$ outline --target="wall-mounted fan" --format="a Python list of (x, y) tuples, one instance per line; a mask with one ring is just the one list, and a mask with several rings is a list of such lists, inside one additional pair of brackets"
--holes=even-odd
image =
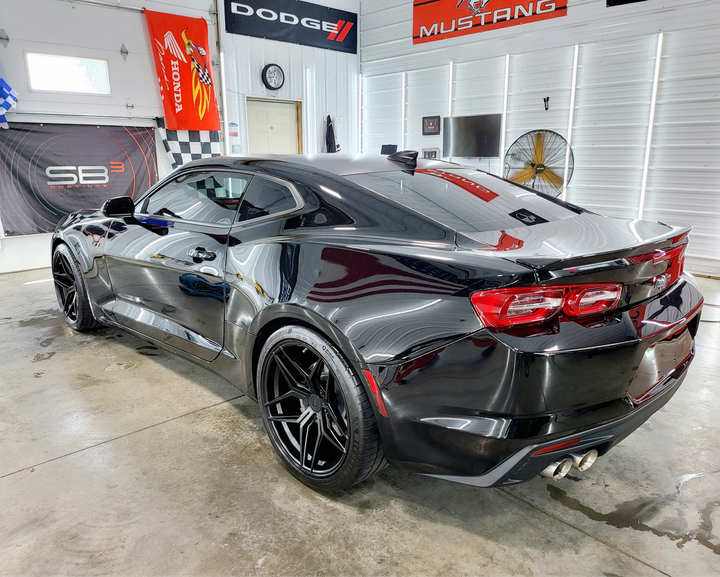
[[(504, 178), (529, 187), (552, 196), (559, 196), (572, 177), (574, 166), (574, 159), (573, 154), (566, 140), (558, 133), (548, 130), (535, 130), (522, 135), (510, 147), (505, 156)], [(568, 164), (566, 169), (566, 158)]]

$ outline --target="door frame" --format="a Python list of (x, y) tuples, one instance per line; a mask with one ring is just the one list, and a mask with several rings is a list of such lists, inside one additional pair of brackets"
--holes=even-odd
[(249, 148), (249, 124), (248, 105), (248, 101), (295, 104), (296, 108), (297, 122), (298, 129), (297, 134), (298, 153), (303, 154), (303, 115), (302, 106), (303, 104), (301, 100), (278, 99), (255, 97), (245, 97), (245, 112), (246, 124), (245, 129), (246, 135), (246, 140)]

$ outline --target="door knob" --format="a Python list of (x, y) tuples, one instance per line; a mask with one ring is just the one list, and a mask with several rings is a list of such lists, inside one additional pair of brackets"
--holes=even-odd
[(210, 251), (206, 251), (204, 247), (197, 247), (188, 251), (188, 255), (192, 258), (194, 262), (198, 264), (204, 261), (213, 261), (216, 257), (216, 253)]

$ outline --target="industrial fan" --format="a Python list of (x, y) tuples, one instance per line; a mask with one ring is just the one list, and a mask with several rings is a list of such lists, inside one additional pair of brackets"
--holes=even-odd
[(552, 196), (559, 196), (572, 177), (574, 166), (574, 159), (572, 151), (567, 142), (560, 134), (549, 130), (535, 130), (522, 135), (509, 148), (505, 156), (504, 178)]

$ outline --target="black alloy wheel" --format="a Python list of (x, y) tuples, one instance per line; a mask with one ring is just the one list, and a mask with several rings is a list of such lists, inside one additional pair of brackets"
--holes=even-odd
[(53, 279), (58, 302), (68, 325), (73, 329), (82, 332), (96, 327), (97, 323), (93, 317), (81, 271), (70, 250), (65, 244), (59, 244), (53, 252), (52, 265)]
[(265, 344), (261, 353), (259, 367), (259, 398), (267, 431), (276, 450), (288, 468), (296, 477), (313, 488), (327, 490), (343, 490), (365, 479), (378, 471), (385, 465), (374, 415), (367, 394), (350, 366), (330, 342), (305, 327), (291, 326), (274, 333)]

